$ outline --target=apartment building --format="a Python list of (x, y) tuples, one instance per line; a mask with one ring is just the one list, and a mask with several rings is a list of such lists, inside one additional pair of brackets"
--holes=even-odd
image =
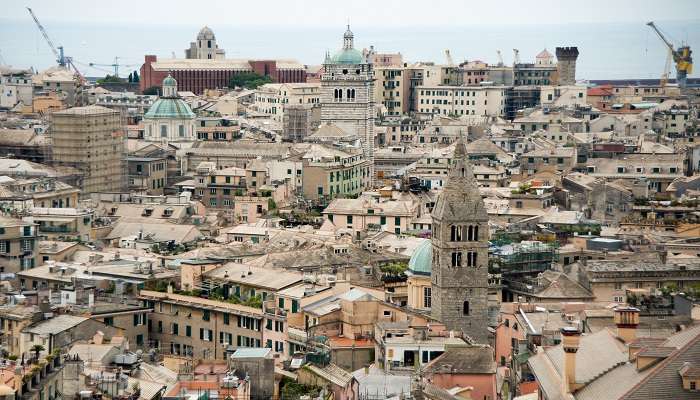
[(187, 295), (149, 291), (140, 291), (140, 297), (149, 308), (154, 308), (148, 319), (150, 345), (166, 354), (194, 356), (207, 359), (227, 359), (238, 347), (264, 347), (266, 327), (264, 313), (261, 308), (255, 308), (229, 302), (206, 299)]
[(0, 273), (14, 273), (33, 268), (38, 265), (36, 260), (38, 253), (37, 224), (7, 217), (0, 217)]
[(424, 86), (417, 87), (416, 112), (437, 115), (459, 117), (467, 115), (476, 115), (493, 117), (504, 115), (506, 102), (506, 88), (497, 86), (479, 86), (475, 87), (457, 86)]
[(144, 157), (130, 156), (126, 158), (128, 173), (128, 185), (129, 191), (149, 195), (164, 195), (164, 189), (167, 185), (167, 158), (158, 156), (152, 157)]
[(92, 224), (95, 217), (94, 210), (74, 208), (49, 208), (35, 207), (31, 209), (30, 216), (24, 218), (38, 225), (38, 235), (51, 239), (63, 239), (83, 241), (88, 241), (92, 239)]
[(301, 159), (303, 172), (302, 181), (302, 191), (305, 199), (316, 201), (327, 201), (337, 197), (342, 197), (360, 194), (371, 182), (369, 163), (360, 152), (348, 152), (320, 145), (313, 144), (301, 155), (297, 157)]
[(319, 103), (320, 95), (320, 83), (285, 83), (281, 84), (266, 84), (256, 88), (255, 99), (253, 106), (258, 112), (269, 116), (275, 121), (282, 122), (284, 117), (284, 110), (287, 105), (311, 105)]
[(576, 147), (552, 147), (550, 148), (539, 148), (523, 154), (520, 157), (521, 171), (529, 174), (533, 174), (539, 171), (550, 170), (552, 169), (561, 172), (569, 172), (575, 167), (577, 160)]
[(362, 232), (371, 229), (394, 232), (400, 234), (409, 230), (413, 219), (418, 217), (419, 205), (410, 201), (393, 201), (377, 202), (371, 199), (361, 198), (357, 199), (334, 199), (322, 213), (337, 227), (350, 229), (358, 235)]
[(620, 179), (632, 182), (644, 179), (648, 184), (649, 189), (653, 192), (664, 192), (670, 183), (676, 179), (684, 176), (685, 166), (684, 158), (676, 154), (625, 154), (617, 159), (603, 158), (588, 158), (585, 167), (588, 175), (613, 181)]
[(51, 113), (51, 126), (53, 157), (53, 162), (60, 165), (75, 167), (85, 173), (81, 189), (83, 193), (102, 192), (117, 192), (123, 190), (126, 182), (125, 153), (126, 129), (120, 112), (99, 106), (89, 106), (72, 108), (65, 110)]
[(17, 210), (27, 210), (35, 206), (60, 208), (67, 207), (72, 207), (76, 205), (78, 201), (79, 190), (53, 177), (46, 177), (42, 178), (19, 179), (6, 182), (0, 184), (0, 204), (6, 205)]
[(386, 110), (386, 115), (393, 116), (403, 115), (408, 113), (410, 104), (409, 100), (410, 90), (410, 75), (405, 67), (400, 65), (396, 66), (389, 66), (375, 67), (375, 97), (376, 103), (384, 106)]

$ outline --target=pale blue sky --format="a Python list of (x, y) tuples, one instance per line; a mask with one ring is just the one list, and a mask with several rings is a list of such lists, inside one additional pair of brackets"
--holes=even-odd
[(656, 20), (685, 20), (700, 19), (698, 0), (525, 0), (473, 1), (469, 0), (298, 0), (247, 1), (243, 0), (209, 0), (205, 1), (179, 0), (112, 1), (102, 0), (9, 0), (2, 6), (4, 16), (13, 19), (27, 18), (26, 6), (32, 7), (42, 21), (59, 20), (63, 21), (148, 24), (159, 23), (169, 24), (286, 26), (303, 27), (336, 26), (350, 21), (353, 26), (391, 27), (396, 26), (418, 27), (423, 26), (460, 26), (472, 24), (511, 24), (621, 22)]

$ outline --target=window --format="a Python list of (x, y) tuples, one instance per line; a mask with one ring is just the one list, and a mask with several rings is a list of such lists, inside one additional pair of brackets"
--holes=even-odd
[(161, 137), (167, 137), (167, 126), (165, 125), (161, 125)]
[(473, 267), (477, 266), (477, 253), (475, 252), (467, 252), (467, 266)]
[(347, 218), (347, 224), (352, 224), (353, 222), (353, 217), (352, 215), (348, 215)]
[(172, 326), (171, 333), (174, 335), (178, 335), (179, 333), (179, 325), (177, 323), (173, 323)]
[(451, 266), (454, 267), (461, 267), (462, 265), (462, 253), (460, 252), (452, 252), (451, 257)]
[(180, 138), (185, 136), (185, 129), (183, 125), (179, 125), (178, 128)]
[(209, 321), (210, 319), (210, 311), (208, 310), (204, 310), (202, 314), (202, 319), (205, 321)]
[(147, 324), (146, 323), (146, 314), (134, 314), (133, 317), (133, 326), (138, 326)]
[(464, 301), (463, 304), (463, 309), (462, 311), (464, 316), (466, 316), (470, 315), (470, 306), (469, 301)]
[(114, 325), (114, 321), (113, 317), (105, 317), (104, 320), (104, 324), (108, 326), (112, 326)]
[(462, 227), (453, 225), (451, 227), (451, 231), (450, 240), (453, 241), (461, 241), (462, 239)]
[(229, 325), (230, 323), (230, 315), (228, 313), (224, 313), (223, 316), (223, 322), (225, 325)]
[(423, 302), (423, 307), (425, 308), (429, 308), (431, 307), (432, 295), (432, 288), (428, 286), (423, 288), (423, 293), (424, 297)]
[(614, 285), (615, 290), (621, 290), (622, 288), (622, 284), (620, 282), (616, 282)]
[(192, 330), (190, 325), (186, 325), (185, 333), (186, 337), (191, 337), (191, 330)]

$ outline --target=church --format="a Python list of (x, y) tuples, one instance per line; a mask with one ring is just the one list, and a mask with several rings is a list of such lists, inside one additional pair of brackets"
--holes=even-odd
[(360, 51), (354, 48), (354, 36), (349, 26), (343, 36), (343, 47), (332, 56), (327, 53), (323, 64), (321, 79), (321, 92), (320, 99), (322, 124), (329, 123), (335, 125), (344, 131), (356, 135), (360, 140), (364, 158), (369, 161), (369, 171), (363, 171), (363, 175), (369, 173), (369, 178), (374, 179), (374, 143), (375, 139), (374, 126), (375, 109), (374, 88), (374, 72), (372, 65)]
[(177, 86), (177, 82), (172, 76), (168, 75), (162, 82), (162, 96), (152, 105), (144, 116), (144, 140), (152, 142), (158, 142), (166, 144), (173, 142), (193, 142), (196, 138), (195, 120), (196, 116), (187, 103), (178, 96)]

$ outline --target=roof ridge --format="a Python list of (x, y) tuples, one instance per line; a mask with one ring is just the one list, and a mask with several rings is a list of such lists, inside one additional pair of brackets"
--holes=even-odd
[[(679, 348), (670, 355), (653, 367), (648, 374), (633, 386), (626, 392), (620, 397), (623, 398), (637, 389), (643, 384), (647, 382), (657, 373), (664, 367), (668, 364), (674, 360), (680, 355), (684, 353), (686, 349), (699, 342), (700, 342), (700, 331), (696, 336), (690, 340), (683, 346)], [(698, 327), (688, 328), (689, 329), (694, 329)], [(678, 334), (683, 332), (683, 331), (676, 333)]]

